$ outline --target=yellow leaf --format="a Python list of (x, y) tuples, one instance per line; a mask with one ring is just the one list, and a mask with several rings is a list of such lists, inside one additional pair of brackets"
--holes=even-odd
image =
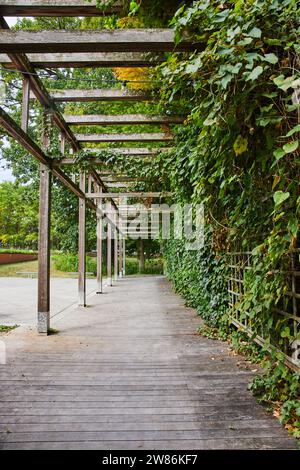
[(242, 154), (247, 151), (248, 147), (248, 140), (241, 135), (239, 135), (236, 139), (233, 146), (234, 151), (236, 155), (237, 156)]

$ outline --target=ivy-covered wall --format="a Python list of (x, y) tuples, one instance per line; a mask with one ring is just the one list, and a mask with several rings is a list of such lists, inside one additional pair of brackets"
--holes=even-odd
[(213, 327), (223, 327), (227, 324), (226, 312), (228, 312), (228, 298), (226, 276), (226, 266), (223, 255), (213, 253), (210, 243), (200, 250), (187, 250), (185, 240), (172, 239), (163, 241), (162, 246), (163, 255), (165, 260), (165, 268), (168, 278), (172, 281), (175, 291), (182, 295), (188, 306), (195, 308), (201, 317), (205, 320), (207, 324)]

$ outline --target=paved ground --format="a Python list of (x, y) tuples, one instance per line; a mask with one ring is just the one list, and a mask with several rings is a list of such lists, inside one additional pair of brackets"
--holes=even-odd
[[(37, 321), (37, 279), (23, 278), (0, 277), (0, 324), (9, 325), (35, 326)], [(59, 278), (53, 278), (51, 281), (51, 315), (56, 315), (63, 310), (71, 306), (76, 306), (78, 297), (77, 288), (78, 283), (77, 279)], [(87, 292), (90, 294), (96, 290), (96, 280), (92, 279), (87, 279)]]
[(185, 308), (181, 299), (173, 293), (167, 281), (162, 277), (124, 278), (117, 286), (108, 289), (106, 294), (90, 296), (88, 308), (68, 309), (53, 318), (52, 326), (60, 331), (58, 335), (39, 337), (34, 330), (18, 329), (4, 336), (7, 350), (7, 365), (0, 366), (0, 449), (250, 449), (296, 449), (295, 441), (280, 426), (279, 422), (258, 405), (246, 388), (253, 374), (242, 358), (230, 355), (227, 344), (199, 337), (195, 332), (200, 320), (192, 309)]

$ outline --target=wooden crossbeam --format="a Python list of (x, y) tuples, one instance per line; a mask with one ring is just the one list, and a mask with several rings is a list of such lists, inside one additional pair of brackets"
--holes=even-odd
[(178, 124), (184, 122), (184, 117), (176, 116), (153, 115), (133, 114), (126, 115), (64, 115), (64, 118), (67, 124), (74, 126), (91, 125), (127, 125), (150, 124)]
[[(82, 89), (76, 90), (72, 89), (63, 90), (55, 91), (51, 93), (51, 99), (55, 102), (82, 102), (105, 101), (146, 101), (151, 99), (150, 95), (144, 92), (138, 90), (122, 89), (105, 89), (83, 90)], [(32, 92), (30, 98), (34, 100), (35, 96)]]
[[(54, 176), (58, 179), (73, 193), (80, 198), (86, 198), (84, 193), (63, 171), (52, 164), (53, 162), (33, 140), (28, 134), (24, 132), (20, 126), (0, 107), (0, 126), (26, 150), (40, 162), (47, 167), (50, 168)], [(107, 216), (105, 212), (100, 210), (90, 199), (87, 199), (87, 203), (91, 209), (92, 209), (102, 217), (106, 217), (110, 225), (115, 226), (112, 220)]]
[(0, 107), (0, 126), (12, 137), (26, 150), (38, 160), (39, 162), (52, 169), (54, 175), (67, 187), (75, 194), (79, 197), (85, 197), (84, 193), (80, 190), (72, 180), (58, 168), (52, 168), (52, 163), (51, 159), (47, 157), (43, 151), (31, 138), (27, 133), (25, 133), (17, 123)]
[[(79, 150), (79, 146), (72, 132), (57, 109), (48, 92), (44, 86), (40, 78), (35, 74), (35, 70), (24, 54), (9, 54), (9, 58), (13, 63), (15, 68), (19, 70), (23, 74), (23, 78), (27, 79), (31, 90), (35, 96), (37, 98), (44, 108), (51, 109), (53, 121), (69, 141), (74, 151), (75, 150)], [(0, 16), (0, 22), (3, 29), (0, 34), (1, 37), (2, 31), (9, 31), (9, 27), (4, 18)]]
[(109, 187), (110, 183), (115, 183), (119, 182), (124, 183), (129, 182), (127, 183), (144, 181), (148, 180), (144, 178), (139, 178), (123, 176), (103, 176), (102, 179), (102, 181), (108, 185)]
[(110, 15), (110, 14), (120, 12), (122, 3), (118, 1), (106, 8), (97, 8), (96, 1), (89, 2), (85, 0), (1, 0), (0, 11), (1, 15), (6, 16), (31, 16), (36, 17), (47, 16), (56, 16), (54, 17), (67, 16), (71, 17), (78, 16), (84, 16), (88, 17), (93, 16), (102, 16), (103, 14)]
[[(82, 150), (86, 152), (87, 156), (85, 161), (91, 163), (95, 166), (99, 165), (103, 166), (103, 159), (95, 157), (91, 157), (90, 155), (96, 155), (100, 153), (104, 150), (113, 155), (120, 156), (138, 158), (145, 158), (152, 157), (156, 156), (159, 152), (166, 152), (173, 147), (165, 148), (158, 148), (152, 149), (140, 148), (112, 148), (102, 149), (88, 148)], [(68, 158), (58, 159), (54, 160), (54, 165), (59, 166), (73, 165), (77, 163), (76, 159), (66, 157)]]
[(152, 198), (169, 197), (173, 195), (173, 193), (171, 192), (121, 192), (117, 193), (113, 192), (115, 193), (86, 193), (86, 197), (94, 199), (103, 199), (124, 198)]
[(161, 133), (124, 133), (122, 134), (113, 133), (109, 134), (75, 134), (76, 140), (79, 142), (107, 143), (114, 142), (152, 142), (169, 141), (173, 140), (173, 135), (169, 134)]
[(83, 149), (83, 151), (87, 153), (87, 154), (91, 159), (90, 155), (94, 155), (96, 156), (104, 150), (108, 152), (110, 154), (122, 155), (127, 156), (145, 156), (143, 157), (153, 156), (157, 155), (160, 152), (164, 152), (168, 150), (173, 147), (159, 148), (151, 148), (153, 149), (139, 147), (133, 148), (129, 148), (123, 147), (119, 148), (113, 147), (115, 148), (111, 148), (101, 149), (93, 148)]
[[(32, 65), (36, 68), (64, 68), (103, 67), (146, 67), (153, 66), (163, 61), (164, 59), (163, 55), (157, 55), (149, 57), (149, 54), (133, 53), (122, 53), (58, 53), (50, 54), (38, 53), (28, 54), (27, 56)], [(13, 69), (14, 65), (6, 54), (0, 54), (0, 61), (1, 65)]]
[(171, 29), (105, 29), (101, 30), (35, 30), (27, 31), (23, 30), (13, 31), (5, 30), (1, 31), (0, 40), (0, 53), (46, 53), (71, 52), (75, 53), (80, 52), (170, 52), (193, 51), (199, 49), (199, 46), (185, 41), (175, 44), (175, 32)]

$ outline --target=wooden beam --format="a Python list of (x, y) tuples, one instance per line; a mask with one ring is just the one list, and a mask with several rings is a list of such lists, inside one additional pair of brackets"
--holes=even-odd
[(130, 183), (120, 182), (106, 182), (106, 185), (108, 189), (111, 188), (115, 188), (124, 189), (129, 188), (127, 187), (131, 184)]
[(122, 273), (124, 277), (126, 274), (126, 244), (125, 235), (123, 238), (123, 251), (122, 258), (123, 262)]
[(35, 30), (1, 31), (0, 40), (0, 53), (61, 53), (109, 52), (171, 52), (194, 51), (199, 49), (199, 45), (185, 41), (175, 44), (175, 33), (173, 29), (104, 29), (100, 30)]
[(40, 181), (39, 204), (39, 230), (38, 253), (38, 318), (37, 325), (38, 333), (47, 335), (50, 327), (50, 235), (51, 191), (51, 172), (47, 166), (43, 164), (40, 164)]
[[(41, 80), (36, 74), (34, 68), (24, 54), (9, 54), (9, 57), (16, 69), (20, 71), (25, 79), (28, 79), (30, 87), (36, 97), (44, 108), (53, 110), (53, 121), (62, 132), (64, 132), (70, 143), (73, 150), (79, 150), (79, 146), (75, 139), (73, 134), (65, 122), (63, 118), (55, 106)], [(0, 25), (4, 32), (9, 32), (9, 26), (3, 16), (0, 16)], [(2, 31), (0, 35), (1, 38)]]
[[(111, 265), (112, 259), (111, 260), (112, 250), (112, 226), (108, 223), (107, 230), (107, 238), (106, 236), (107, 244), (107, 280), (108, 286), (112, 286), (112, 263)], [(107, 200), (106, 207), (107, 212), (111, 212), (111, 202)]]
[[(62, 170), (52, 165), (52, 160), (46, 156), (42, 149), (33, 141), (29, 135), (25, 133), (17, 123), (0, 107), (0, 126), (12, 137), (26, 150), (32, 155), (41, 163), (52, 169), (53, 174), (69, 189), (76, 195), (80, 197), (85, 197), (84, 193), (77, 186), (67, 175), (62, 172)], [(92, 200), (87, 203), (93, 208)]]
[(119, 278), (122, 278), (123, 272), (123, 237), (119, 236), (119, 245), (118, 249), (119, 253), (119, 273), (118, 271)]
[[(117, 230), (114, 230), (114, 281), (117, 281), (118, 279), (118, 234)], [(114, 221), (117, 226), (118, 224), (118, 220), (117, 213), (115, 213), (114, 216)]]
[(121, 11), (121, 2), (119, 1), (114, 4), (109, 6), (106, 8), (98, 8), (96, 5), (96, 1), (76, 0), (2, 0), (0, 7), (0, 14), (4, 16), (27, 16), (40, 17), (47, 16), (45, 17), (53, 16), (57, 17), (66, 16), (72, 17), (81, 16), (89, 17), (94, 16), (110, 15)]
[[(88, 154), (96, 154), (103, 153), (103, 151), (107, 151), (109, 154), (113, 154), (121, 156), (134, 157), (147, 157), (156, 156), (160, 152), (165, 152), (173, 147), (165, 148), (155, 148), (151, 149), (141, 148), (136, 148), (113, 148), (101, 149), (89, 148), (83, 149), (87, 152), (87, 157), (85, 161), (90, 162), (94, 165), (103, 165), (103, 160), (95, 157), (92, 157)], [(67, 165), (72, 165), (76, 164), (76, 159), (72, 158), (64, 158), (59, 160), (57, 158), (54, 162), (54, 166)]]
[[(104, 89), (83, 90), (81, 89), (70, 89), (55, 91), (51, 92), (51, 99), (55, 102), (83, 102), (106, 101), (146, 101), (151, 99), (150, 95), (142, 91), (137, 90), (125, 89)], [(35, 99), (35, 95), (32, 93), (30, 96), (31, 99)]]
[[(79, 213), (78, 236), (78, 288), (79, 306), (86, 307), (86, 200), (83, 198), (79, 198)], [(80, 172), (80, 188), (82, 192), (85, 192), (86, 180), (84, 172)]]
[(75, 134), (76, 140), (79, 142), (96, 142), (100, 143), (121, 142), (149, 142), (172, 141), (173, 139), (173, 135), (164, 133), (134, 133), (130, 134), (125, 133), (121, 134), (115, 133), (109, 134)]
[[(95, 169), (91, 170), (91, 175), (96, 183), (97, 184), (102, 188), (105, 193), (108, 193), (107, 188), (105, 184), (102, 180), (98, 173), (97, 173)], [(114, 201), (112, 199), (111, 204), (115, 211), (118, 211), (118, 208)]]
[(106, 176), (104, 176), (100, 179), (108, 186), (110, 186), (111, 183), (129, 183), (134, 182), (147, 181), (147, 179), (145, 178), (137, 178), (124, 176), (118, 177), (110, 176), (112, 177)]
[(121, 192), (119, 193), (86, 193), (86, 197), (88, 198), (103, 199), (124, 198), (152, 198), (169, 197), (173, 195), (173, 193), (171, 192)]
[(183, 122), (185, 118), (178, 116), (150, 115), (136, 114), (137, 115), (130, 114), (128, 115), (64, 115), (64, 118), (67, 124), (74, 126), (93, 125), (99, 125), (103, 126), (108, 125), (122, 125), (155, 124), (178, 124)]
[(28, 128), (29, 112), (29, 103), (30, 87), (30, 83), (29, 79), (24, 77), (23, 79), (22, 90), (22, 110), (21, 123), (21, 127), (24, 132), (27, 132)]
[[(53, 68), (82, 68), (103, 67), (107, 67), (111, 68), (116, 67), (145, 67), (154, 66), (164, 61), (165, 60), (164, 56), (160, 54), (153, 55), (149, 58), (149, 54), (133, 53), (126, 53), (122, 52), (120, 53), (56, 53), (52, 54), (38, 53), (28, 54), (27, 57), (33, 66), (38, 69)], [(13, 68), (14, 66), (9, 57), (5, 54), (0, 54), (0, 64), (8, 68)]]
[[(96, 293), (100, 295), (103, 291), (103, 283), (102, 266), (103, 258), (102, 241), (103, 221), (102, 217), (101, 217), (97, 215), (97, 227), (96, 231), (97, 235), (97, 289)], [(101, 211), (102, 209), (102, 202), (100, 199), (98, 202), (98, 206)], [(97, 186), (99, 192), (102, 192), (102, 188), (98, 185)]]

